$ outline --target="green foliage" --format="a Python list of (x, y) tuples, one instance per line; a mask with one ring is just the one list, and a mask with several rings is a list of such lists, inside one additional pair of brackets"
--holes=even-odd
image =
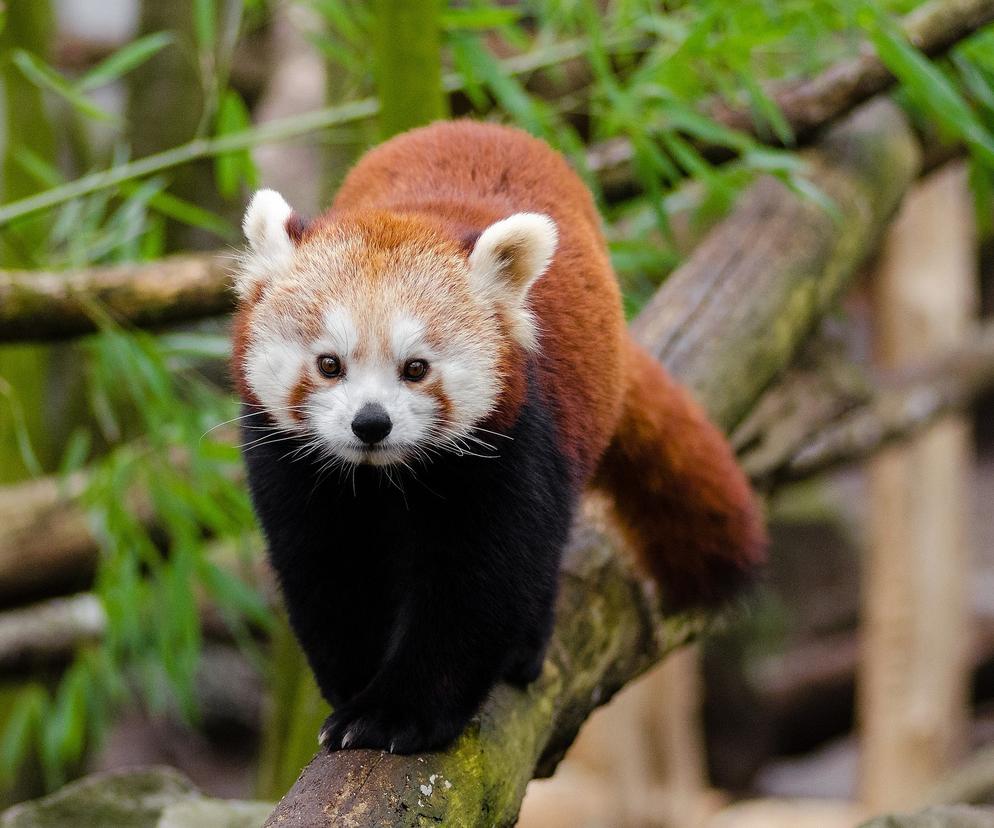
[[(84, 649), (51, 695), (36, 686), (27, 689), (10, 715), (0, 747), (0, 769), (9, 777), (37, 745), (48, 787), (64, 782), (64, 773), (80, 759), (85, 745), (96, 739), (115, 708), (125, 697), (140, 699), (153, 713), (175, 709), (193, 721), (197, 712), (193, 689), (201, 644), (200, 613), (205, 601), (219, 608), (236, 638), (252, 650), (249, 628), (268, 629), (272, 618), (251, 575), (249, 550), (257, 548), (250, 505), (239, 475), (240, 455), (230, 436), (216, 435), (216, 425), (231, 420), (237, 407), (228, 395), (205, 378), (195, 363), (228, 352), (224, 337), (192, 334), (158, 338), (142, 333), (128, 333), (110, 326), (87, 342), (84, 354), (88, 393), (98, 432), (91, 434), (80, 428), (67, 447), (61, 469), (68, 475), (87, 465), (87, 484), (81, 498), (102, 551), (94, 589), (106, 613), (106, 634), (100, 643)], [(96, 440), (114, 447), (103, 455), (93, 455)]]
[[(260, 176), (247, 148), (238, 151), (219, 154), (215, 160), (215, 178), (219, 192), (225, 197), (230, 199), (238, 195), (241, 184), (250, 189), (257, 188)], [(217, 136), (224, 136), (238, 133), (251, 127), (250, 113), (240, 95), (235, 90), (228, 90), (223, 97), (217, 119)]]

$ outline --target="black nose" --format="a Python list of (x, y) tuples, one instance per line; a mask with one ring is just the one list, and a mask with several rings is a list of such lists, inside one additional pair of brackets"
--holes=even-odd
[(352, 430), (357, 437), (365, 443), (370, 444), (378, 443), (388, 435), (392, 428), (392, 422), (386, 410), (380, 405), (376, 403), (367, 403), (356, 414), (351, 424)]

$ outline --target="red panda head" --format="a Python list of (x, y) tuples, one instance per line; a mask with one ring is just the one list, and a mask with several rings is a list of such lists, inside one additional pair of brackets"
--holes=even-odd
[(235, 280), (240, 304), (234, 363), (244, 395), (261, 405), (280, 428), (299, 434), (324, 454), (344, 462), (386, 465), (426, 457), (439, 450), (472, 451), (473, 431), (497, 406), (515, 354), (536, 347), (537, 324), (528, 307), (528, 290), (547, 268), (556, 247), (555, 223), (544, 215), (519, 213), (490, 225), (479, 235), (468, 255), (458, 241), (423, 217), (377, 211), (334, 214), (306, 229), (280, 195), (264, 189), (253, 197), (242, 224), (250, 245)]

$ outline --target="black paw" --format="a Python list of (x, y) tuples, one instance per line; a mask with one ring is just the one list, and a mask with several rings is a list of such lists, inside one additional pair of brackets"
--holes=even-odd
[(380, 704), (364, 702), (356, 699), (341, 706), (327, 718), (319, 733), (318, 742), (330, 752), (346, 749), (377, 749), (399, 754), (419, 753), (438, 749), (453, 741), (461, 732), (467, 721), (434, 715), (430, 717)]

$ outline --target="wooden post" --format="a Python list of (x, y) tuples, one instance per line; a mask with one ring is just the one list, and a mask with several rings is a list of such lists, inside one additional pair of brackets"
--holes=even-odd
[[(952, 764), (962, 749), (968, 710), (968, 667), (965, 655), (971, 630), (966, 582), (968, 567), (964, 506), (969, 495), (970, 437), (965, 417), (951, 415), (905, 446), (885, 451), (870, 465), (870, 547), (865, 565), (863, 643), (859, 698), (862, 733), (862, 798), (871, 811), (914, 806), (930, 784)], [(874, 286), (875, 316), (875, 350), (880, 363), (888, 369), (913, 363), (960, 341), (974, 315), (976, 304), (976, 240), (965, 170), (959, 165), (941, 170), (923, 182), (907, 200), (886, 239)]]

